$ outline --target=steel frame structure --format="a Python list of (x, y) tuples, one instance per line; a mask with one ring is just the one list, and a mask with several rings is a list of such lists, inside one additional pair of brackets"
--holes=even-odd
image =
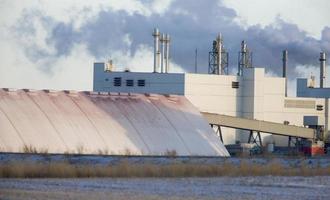
[(219, 38), (218, 39), (213, 41), (213, 44), (212, 51), (209, 52), (209, 64), (208, 73), (211, 74), (215, 74), (228, 75), (228, 71), (229, 55), (225, 50), (223, 47), (222, 40), (223, 39)]

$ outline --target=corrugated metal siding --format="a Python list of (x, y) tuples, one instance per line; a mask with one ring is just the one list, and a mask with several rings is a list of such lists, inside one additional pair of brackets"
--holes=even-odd
[(114, 154), (160, 155), (168, 151), (174, 150), (180, 155), (228, 156), (228, 152), (198, 111), (184, 96), (173, 96), (167, 97), (160, 95), (113, 95), (82, 92), (75, 93), (67, 92), (26, 91), (22, 90), (12, 91), (0, 89), (0, 150), (8, 152), (22, 152), (24, 146), (31, 146), (40, 151), (46, 149), (51, 153), (77, 152), (90, 153), (96, 153), (100, 152)]

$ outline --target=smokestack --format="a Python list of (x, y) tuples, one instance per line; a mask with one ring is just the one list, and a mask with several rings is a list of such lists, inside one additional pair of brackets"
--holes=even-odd
[(326, 70), (326, 56), (324, 52), (322, 52), (321, 51), (319, 60), (320, 62), (320, 88), (323, 88), (324, 87)]
[(165, 39), (165, 34), (161, 34), (160, 40), (161, 46), (161, 52), (162, 50), (161, 55), (161, 73), (164, 73), (164, 69), (165, 55), (165, 43), (166, 37)]
[(283, 65), (283, 73), (282, 77), (285, 78), (285, 97), (287, 97), (287, 73), (286, 75), (287, 71), (287, 66), (288, 56), (288, 52), (289, 51), (285, 50), (284, 49), (282, 57)]
[(216, 39), (217, 43), (217, 74), (221, 74), (223, 73), (222, 70), (223, 72), (222, 65), (222, 59), (221, 55), (222, 49), (222, 38), (221, 33), (219, 33)]
[(166, 34), (165, 40), (166, 48), (166, 57), (165, 61), (166, 59), (165, 65), (165, 69), (167, 74), (169, 71), (169, 53), (170, 49), (169, 51), (170, 42), (170, 38), (169, 34)]
[(154, 73), (158, 71), (157, 70), (159, 67), (159, 53), (160, 55), (159, 48), (159, 38), (160, 34), (158, 29), (156, 28), (155, 28), (153, 33), (152, 35), (154, 38)]
[(238, 71), (237, 75), (242, 76), (243, 74), (243, 69), (246, 68), (252, 68), (252, 53), (248, 48), (245, 40), (244, 39), (241, 43), (241, 49), (239, 53), (238, 60)]

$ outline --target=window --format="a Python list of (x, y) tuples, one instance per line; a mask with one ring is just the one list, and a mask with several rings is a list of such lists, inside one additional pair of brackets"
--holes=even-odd
[(118, 87), (121, 86), (121, 77), (115, 77), (114, 80), (114, 86)]
[(107, 79), (106, 77), (105, 81), (109, 81), (108, 77)]
[(145, 80), (141, 80), (143, 79), (139, 80), (138, 81), (138, 86), (140, 87), (144, 87), (145, 85)]
[(130, 87), (134, 86), (134, 81), (132, 79), (128, 79), (127, 81), (126, 79), (126, 86)]
[(234, 82), (233, 80), (232, 84), (232, 88), (236, 88), (235, 89), (239, 88), (239, 82)]

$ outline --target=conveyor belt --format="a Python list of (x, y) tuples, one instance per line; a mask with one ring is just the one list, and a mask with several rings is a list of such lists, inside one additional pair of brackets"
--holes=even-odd
[(296, 137), (310, 139), (315, 139), (315, 133), (314, 129), (306, 128), (302, 127), (271, 122), (265, 121), (242, 118), (230, 116), (218, 114), (202, 112), (202, 115), (208, 120), (209, 124), (218, 125), (225, 127), (240, 129), (245, 130), (249, 130), (277, 135)]

